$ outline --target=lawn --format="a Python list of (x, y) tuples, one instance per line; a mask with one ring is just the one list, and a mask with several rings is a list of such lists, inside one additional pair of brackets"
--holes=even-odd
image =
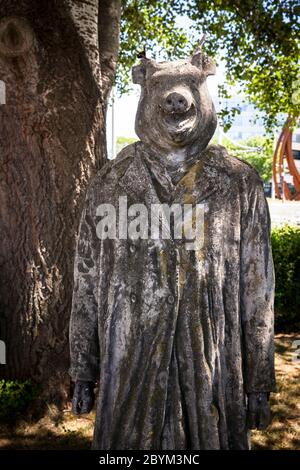
[[(265, 431), (253, 431), (252, 436), (252, 448), (257, 449), (300, 449), (300, 357), (295, 361), (293, 341), (300, 338), (300, 334), (276, 335), (276, 368), (278, 392), (272, 395), (271, 400), (273, 419), (271, 426)], [(36, 423), (20, 423), (14, 429), (6, 427), (0, 428), (0, 449), (89, 449), (92, 437), (93, 429), (94, 413), (81, 417), (73, 417), (69, 407), (61, 412), (55, 408), (49, 407), (47, 415)]]
[(271, 395), (271, 403), (273, 418), (271, 426), (265, 431), (252, 431), (252, 447), (255, 449), (287, 449), (300, 450), (300, 354), (295, 362), (295, 349), (293, 349), (293, 341), (300, 340), (300, 334), (296, 335), (276, 335), (276, 365), (277, 393)]

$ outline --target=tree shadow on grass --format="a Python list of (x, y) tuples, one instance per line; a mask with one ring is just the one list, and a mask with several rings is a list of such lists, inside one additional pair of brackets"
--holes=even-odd
[(89, 415), (74, 416), (70, 411), (70, 403), (69, 408), (62, 411), (57, 410), (55, 407), (49, 407), (47, 415), (37, 422), (25, 420), (18, 423), (8, 423), (0, 428), (0, 450), (25, 450), (29, 449), (36, 450), (89, 450), (91, 447), (94, 424), (95, 413), (93, 412)]
[(64, 435), (59, 435), (56, 433), (49, 431), (43, 435), (37, 434), (32, 434), (29, 436), (26, 434), (19, 433), (9, 439), (0, 437), (0, 450), (66, 450), (89, 450), (91, 447), (91, 439), (76, 432), (69, 432)]
[(252, 449), (271, 449), (300, 450), (300, 404), (299, 400), (300, 394), (300, 362), (294, 360), (294, 350), (292, 346), (295, 339), (299, 339), (300, 334), (295, 335), (278, 335), (276, 338), (276, 359), (275, 363), (276, 367), (277, 393), (271, 394), (270, 402), (272, 411), (273, 419), (271, 424), (266, 431), (252, 431)]

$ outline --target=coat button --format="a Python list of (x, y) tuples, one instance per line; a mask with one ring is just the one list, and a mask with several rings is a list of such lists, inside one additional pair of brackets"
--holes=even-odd
[(130, 300), (132, 304), (136, 303), (136, 301), (137, 299), (135, 294), (133, 292), (130, 296)]
[(170, 304), (173, 304), (175, 300), (174, 296), (173, 295), (169, 295), (167, 299)]

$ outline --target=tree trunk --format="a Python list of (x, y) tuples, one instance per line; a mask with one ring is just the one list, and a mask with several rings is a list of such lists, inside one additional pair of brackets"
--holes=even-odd
[[(99, 8), (98, 0), (77, 1), (73, 0), (0, 0), (0, 79), (6, 84), (6, 104), (0, 105), (0, 229), (1, 233), (0, 256), (0, 339), (6, 343), (6, 365), (0, 365), (0, 372), (3, 378), (23, 379), (30, 378), (42, 384), (49, 398), (58, 401), (65, 396), (69, 377), (68, 327), (72, 292), (74, 246), (83, 198), (89, 179), (106, 160), (105, 118), (106, 102), (113, 78), (118, 50), (118, 40), (113, 40), (114, 48), (101, 43), (99, 25), (119, 29), (120, 0), (112, 0), (107, 10)], [(99, 50), (106, 64), (110, 55), (109, 72), (100, 60)], [(102, 15), (107, 14), (104, 22)]]

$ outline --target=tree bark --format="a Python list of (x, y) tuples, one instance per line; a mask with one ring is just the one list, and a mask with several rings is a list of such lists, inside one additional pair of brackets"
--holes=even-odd
[[(66, 396), (69, 363), (68, 340), (68, 329), (73, 281), (74, 244), (83, 198), (89, 179), (106, 160), (105, 118), (106, 102), (113, 78), (112, 72), (102, 71), (99, 50), (106, 58), (105, 41), (99, 46), (99, 25), (110, 28), (112, 17), (102, 18), (97, 0), (78, 1), (74, 0), (13, 0), (9, 2), (0, 0), (0, 79), (6, 84), (6, 104), (0, 106), (0, 229), (1, 233), (0, 256), (0, 339), (5, 341), (7, 365), (0, 365), (0, 372), (3, 378), (24, 379), (30, 378), (42, 384), (49, 398), (57, 402)], [(120, 0), (113, 0), (114, 27), (119, 28)], [(114, 46), (108, 45), (111, 62), (116, 62), (119, 40), (113, 39)]]
[(111, 2), (111, 0), (101, 0), (99, 6), (99, 32), (100, 54), (100, 59), (102, 79), (102, 89), (105, 103), (108, 96), (115, 77), (117, 62), (117, 56), (119, 49), (119, 34), (120, 30), (121, 2)]

